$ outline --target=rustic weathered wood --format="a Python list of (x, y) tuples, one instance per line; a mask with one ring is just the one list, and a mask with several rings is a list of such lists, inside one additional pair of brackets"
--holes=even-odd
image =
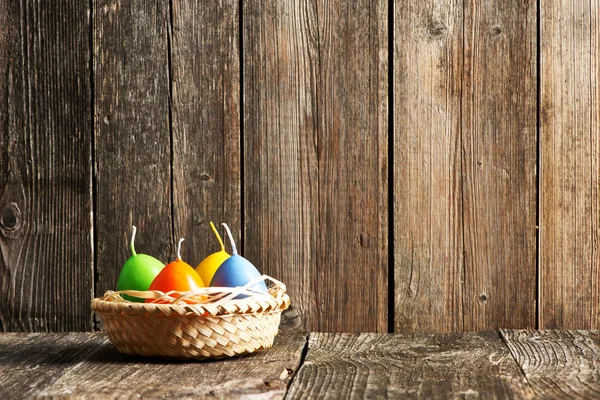
[(127, 398), (202, 397), (233, 398), (253, 396), (264, 398), (281, 398), (287, 393), (288, 398), (375, 398), (383, 397), (404, 398), (530, 398), (534, 396), (545, 398), (595, 398), (600, 396), (600, 331), (543, 331), (539, 332), (502, 330), (504, 344), (496, 332), (439, 335), (341, 334), (311, 334), (305, 359), (300, 369), (307, 336), (301, 332), (289, 332), (278, 335), (273, 349), (248, 356), (216, 361), (190, 362), (128, 356), (118, 353), (102, 333), (27, 334), (0, 334), (0, 398), (49, 397), (94, 397)]
[(239, 2), (232, 0), (207, 4), (194, 1), (173, 1), (173, 25), (171, 57), (172, 75), (173, 178), (173, 208), (175, 237), (186, 237), (184, 252), (186, 260), (194, 266), (211, 253), (219, 250), (219, 245), (209, 226), (211, 219), (216, 225), (226, 221), (234, 233), (241, 250), (240, 216), (241, 212), (240, 189), (240, 113), (239, 102), (240, 80), (239, 17)]
[(477, 330), (501, 327), (508, 328), (536, 327), (536, 169), (537, 133), (536, 128), (537, 2), (533, 0), (519, 1), (467, 1), (464, 18), (465, 52), (462, 95), (462, 150), (464, 242), (464, 330)]
[(32, 397), (54, 383), (68, 370), (83, 360), (91, 358), (105, 346), (106, 340), (102, 333), (87, 333), (12, 333), (0, 334), (0, 398), (21, 398)]
[(317, 12), (319, 35), (318, 123), (317, 149), (319, 193), (319, 227), (317, 260), (314, 276), (318, 326), (319, 331), (367, 331), (388, 332), (388, 163), (388, 110), (387, 106), (388, 86), (388, 26), (387, 21), (388, 5), (386, 0), (359, 0), (352, 2), (336, 0), (319, 3)]
[(324, 331), (387, 331), (387, 7), (385, 2), (354, 2), (330, 1), (317, 4), (309, 2), (244, 1), (243, 21), (244, 109), (244, 221), (246, 254), (268, 273), (287, 283), (295, 309), (289, 310), (300, 315), (305, 326)]
[(317, 326), (315, 289), (311, 278), (317, 264), (318, 218), (317, 116), (318, 40), (316, 29), (316, 11), (313, 4), (306, 1), (292, 2), (251, 0), (243, 2), (243, 91), (244, 129), (243, 133), (244, 153), (244, 213), (245, 253), (262, 271), (287, 283), (292, 305), (283, 315), (289, 316), (293, 313), (295, 318), (283, 318), (294, 326)]
[(283, 397), (291, 379), (299, 367), (302, 353), (306, 343), (306, 334), (301, 332), (278, 335), (272, 349), (233, 359), (199, 362), (183, 362), (127, 356), (119, 353), (101, 333), (37, 334), (0, 334), (0, 398), (48, 397), (142, 398), (236, 398), (254, 396), (276, 399)]
[(395, 2), (394, 17), (394, 177), (395, 305), (395, 332), (463, 331), (463, 246), (461, 120), (462, 42), (463, 2), (410, 0)]
[(167, 263), (172, 254), (171, 151), (169, 114), (168, 31), (170, 16), (168, 2), (120, 1), (96, 0), (93, 4), (94, 92), (94, 109), (95, 145), (97, 262), (96, 293), (101, 294), (110, 289), (114, 291), (121, 267), (130, 255), (128, 245), (132, 224), (137, 226), (136, 248), (139, 253), (150, 254)]
[(92, 129), (90, 107), (91, 92), (89, 60), (89, 3), (69, 0), (52, 3), (0, 0), (0, 331), (44, 331), (89, 330), (93, 327), (90, 306), (93, 289), (92, 222), (90, 217), (92, 209), (91, 148)]
[[(217, 246), (205, 223), (229, 221), (247, 255), (261, 270), (287, 282), (294, 306), (283, 316), (287, 326), (332, 331), (341, 330), (384, 331), (387, 327), (388, 140), (387, 105), (388, 2), (301, 1), (293, 2), (244, 0), (242, 16), (237, 1), (227, 0), (206, 8), (188, 0), (154, 3), (95, 0), (89, 5), (65, 1), (52, 5), (0, 0), (0, 330), (90, 330), (89, 300), (93, 292), (92, 259), (96, 251), (96, 293), (114, 288), (120, 267), (129, 255), (127, 244), (132, 223), (140, 228), (136, 247), (165, 261), (172, 257), (174, 236), (187, 236), (186, 257), (193, 265)], [(598, 7), (592, 2), (541, 0), (540, 61), (540, 296), (536, 304), (535, 283), (537, 2), (426, 0), (392, 1), (394, 48), (394, 185), (395, 328), (398, 332), (479, 330), (484, 328), (534, 326), (537, 305), (541, 327), (592, 328), (600, 327), (600, 259), (598, 252), (600, 214), (599, 61)], [(240, 17), (243, 31), (244, 88), (240, 88)], [(239, 95), (244, 89), (244, 138), (240, 140)], [(95, 189), (95, 206), (91, 205), (91, 181)]]
[(288, 394), (288, 398), (446, 398), (528, 398), (532, 396), (532, 391), (509, 352), (495, 331), (469, 334), (432, 335), (364, 334), (310, 334), (309, 345), (305, 361), (293, 381)]
[(545, 399), (582, 398), (600, 398), (600, 331), (552, 331), (502, 330), (501, 334), (518, 363), (538, 396)]
[(600, 329), (600, 258), (599, 254), (600, 230), (600, 140), (599, 132), (600, 112), (600, 10), (597, 3), (562, 0), (541, 0), (541, 28), (540, 149), (540, 294), (539, 325), (544, 328), (585, 329)]
[(425, 2), (397, 2), (395, 10), (395, 143), (394, 150), (396, 331), (425, 331), (478, 330), (499, 327), (535, 326), (536, 274), (535, 245), (536, 187), (536, 2), (530, 1), (500, 5), (490, 1), (478, 2), (429, 1)]

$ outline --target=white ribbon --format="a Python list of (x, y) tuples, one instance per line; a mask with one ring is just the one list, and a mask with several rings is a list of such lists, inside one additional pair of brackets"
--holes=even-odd
[[(243, 303), (252, 302), (277, 298), (268, 293), (252, 289), (253, 286), (262, 281), (268, 280), (273, 283), (268, 289), (280, 289), (280, 294), (286, 292), (286, 286), (281, 282), (267, 275), (263, 275), (251, 281), (242, 287), (210, 287), (200, 288), (185, 292), (171, 291), (164, 293), (160, 291), (139, 291), (133, 290), (111, 291), (107, 291), (105, 295), (105, 300), (131, 303), (120, 295), (124, 294), (135, 297), (154, 300), (151, 304), (157, 304), (156, 301), (166, 301), (170, 304), (177, 304), (189, 300), (193, 301), (193, 304), (203, 304), (220, 305), (229, 302)], [(248, 297), (241, 299), (235, 299), (240, 295), (244, 295)]]

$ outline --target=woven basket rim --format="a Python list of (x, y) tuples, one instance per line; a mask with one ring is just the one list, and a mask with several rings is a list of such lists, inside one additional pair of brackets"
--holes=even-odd
[(114, 295), (120, 292), (107, 291), (103, 297), (93, 299), (91, 305), (92, 310), (104, 314), (112, 314), (136, 316), (156, 316), (177, 317), (184, 316), (213, 317), (238, 314), (253, 314), (283, 311), (289, 307), (290, 299), (286, 293), (280, 290), (270, 291), (270, 296), (253, 296), (243, 299), (236, 299), (216, 304), (208, 303), (186, 304), (188, 303), (169, 304), (147, 303), (130, 302)]

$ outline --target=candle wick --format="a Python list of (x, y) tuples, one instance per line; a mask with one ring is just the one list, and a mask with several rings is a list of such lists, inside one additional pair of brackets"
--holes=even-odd
[(221, 237), (217, 230), (212, 221), (210, 221), (210, 225), (219, 242), (221, 247), (221, 251), (225, 252), (225, 247)]
[(179, 241), (178, 245), (177, 254), (177, 259), (180, 261), (182, 261), (180, 252), (181, 250), (181, 243), (186, 239), (182, 238)]
[(233, 238), (230, 230), (227, 224), (226, 223), (222, 223), (222, 224), (225, 228), (231, 243), (233, 256), (234, 255), (237, 255), (237, 249)]
[(131, 238), (130, 245), (131, 252), (133, 256), (137, 256), (137, 254), (135, 250), (134, 243), (137, 229), (133, 224), (132, 226), (132, 234)]

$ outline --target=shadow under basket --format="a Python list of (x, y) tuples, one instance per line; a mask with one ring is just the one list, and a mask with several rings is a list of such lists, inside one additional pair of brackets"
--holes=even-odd
[[(158, 292), (141, 292), (129, 291), (115, 292), (109, 291), (101, 298), (97, 298), (92, 301), (92, 309), (97, 312), (104, 323), (104, 329), (109, 339), (120, 352), (131, 355), (156, 356), (185, 359), (204, 359), (230, 357), (251, 353), (272, 347), (274, 339), (278, 332), (281, 314), (290, 304), (289, 296), (280, 287), (276, 286), (269, 289), (269, 295), (252, 296), (241, 299), (211, 301), (210, 293), (203, 295), (201, 303), (195, 303), (187, 297), (172, 304), (142, 303), (129, 302), (121, 297), (121, 293), (150, 298)], [(159, 292), (161, 298), (169, 297)]]

